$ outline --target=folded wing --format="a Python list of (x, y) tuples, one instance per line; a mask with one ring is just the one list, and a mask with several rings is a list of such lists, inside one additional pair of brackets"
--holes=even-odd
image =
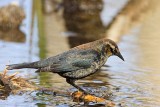
[(93, 50), (77, 50), (79, 51), (75, 50), (77, 51), (68, 52), (67, 54), (59, 56), (59, 60), (56, 61), (58, 62), (53, 62), (55, 63), (51, 65), (50, 68), (53, 72), (58, 72), (56, 73), (60, 72), (58, 73), (63, 72), (68, 72), (75, 71), (81, 69), (85, 69), (90, 68), (90, 67), (94, 62), (98, 61), (99, 57), (99, 55), (97, 51)]

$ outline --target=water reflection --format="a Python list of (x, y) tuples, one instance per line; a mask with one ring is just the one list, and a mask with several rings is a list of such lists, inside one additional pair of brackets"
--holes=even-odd
[[(18, 3), (14, 5), (10, 3), (13, 1), (8, 2), (4, 1), (1, 1), (1, 6), (3, 7), (0, 7), (0, 17), (1, 15), (0, 20), (0, 39), (4, 41), (19, 42), (25, 42), (26, 38), (25, 37), (25, 33), (22, 32), (19, 28), (22, 23), (23, 19), (24, 21), (25, 15), (23, 8), (21, 8), (18, 4)], [(4, 2), (4, 7), (3, 5)]]
[(0, 40), (14, 42), (19, 42), (24, 43), (26, 41), (26, 37), (24, 33), (22, 31), (18, 29), (11, 29), (6, 31), (0, 30)]
[(64, 9), (63, 16), (65, 21), (65, 25), (68, 31), (76, 33), (74, 34), (76, 35), (68, 38), (68, 39), (70, 46), (71, 47), (72, 47), (88, 42), (101, 38), (105, 36), (104, 34), (106, 30), (106, 29), (103, 25), (101, 20), (100, 13), (101, 12), (103, 7), (102, 0), (87, 1), (77, 0), (78, 1), (72, 0), (63, 0)]
[[(143, 83), (142, 86), (143, 89), (149, 94), (146, 99), (142, 99), (142, 101), (148, 103), (146, 104), (151, 105), (153, 104), (158, 107), (160, 104), (160, 90), (159, 92), (160, 86), (160, 66), (159, 67), (160, 63), (160, 39), (159, 22), (160, 14), (159, 1), (153, 1), (150, 6), (150, 10), (147, 15), (144, 19), (144, 24), (143, 22), (142, 30), (139, 37), (138, 43), (139, 47), (141, 50), (141, 58), (138, 64), (141, 67), (145, 68), (147, 70), (142, 72), (144, 72), (144, 77), (142, 78), (143, 77), (136, 78)], [(154, 10), (154, 14), (153, 12)]]

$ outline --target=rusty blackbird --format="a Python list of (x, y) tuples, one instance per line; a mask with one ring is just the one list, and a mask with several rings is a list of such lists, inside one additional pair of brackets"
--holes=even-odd
[(32, 68), (37, 69), (37, 72), (43, 72), (47, 71), (55, 73), (57, 73), (61, 76), (65, 78), (66, 78), (66, 82), (70, 84), (81, 91), (85, 93), (87, 93), (87, 92), (77, 85), (75, 83), (76, 80), (79, 79), (83, 78), (95, 73), (98, 70), (102, 67), (110, 56), (115, 55), (122, 59), (124, 62), (124, 59), (121, 54), (115, 42), (109, 39), (105, 38), (104, 38), (92, 42), (80, 45), (69, 50), (65, 52), (49, 58), (44, 59), (39, 61), (28, 63), (24, 63), (8, 65), (7, 70), (26, 68)]

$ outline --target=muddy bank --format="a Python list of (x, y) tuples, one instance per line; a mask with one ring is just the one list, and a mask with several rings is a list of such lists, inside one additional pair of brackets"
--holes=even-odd
[(0, 20), (0, 39), (4, 41), (20, 42), (23, 42), (21, 43), (25, 42), (26, 38), (25, 39), (25, 35), (19, 28), (22, 23), (22, 22), (25, 18), (25, 14), (23, 9), (18, 5), (14, 4), (10, 4), (5, 6), (0, 7), (0, 17), (1, 15)]
[(0, 29), (4, 31), (12, 29), (15, 29), (16, 28), (17, 30), (25, 17), (25, 14), (23, 9), (19, 6), (15, 4), (11, 4), (3, 7), (0, 7), (0, 17), (1, 15), (0, 20)]

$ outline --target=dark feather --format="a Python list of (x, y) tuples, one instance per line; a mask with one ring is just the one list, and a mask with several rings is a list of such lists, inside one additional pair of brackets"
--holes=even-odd
[(59, 73), (60, 72), (68, 72), (75, 71), (81, 69), (86, 69), (90, 67), (95, 61), (99, 60), (99, 53), (97, 51), (90, 49), (86, 50), (82, 50), (78, 49), (79, 50), (74, 49), (63, 53), (53, 57), (47, 58), (43, 60), (30, 63), (24, 63), (18, 64), (8, 65), (8, 70), (14, 69), (29, 68), (33, 68), (40, 69), (37, 71), (50, 71)]
[(60, 58), (59, 62), (57, 59), (57, 62), (55, 62), (51, 65), (50, 66), (51, 71), (59, 73), (60, 72), (68, 72), (75, 71), (81, 69), (86, 69), (90, 67), (94, 62), (98, 60), (97, 58), (99, 58), (98, 56), (98, 52), (97, 52), (94, 50), (75, 50), (77, 51), (73, 51), (66, 53), (68, 54), (63, 55), (63, 54), (59, 56), (59, 60)]

